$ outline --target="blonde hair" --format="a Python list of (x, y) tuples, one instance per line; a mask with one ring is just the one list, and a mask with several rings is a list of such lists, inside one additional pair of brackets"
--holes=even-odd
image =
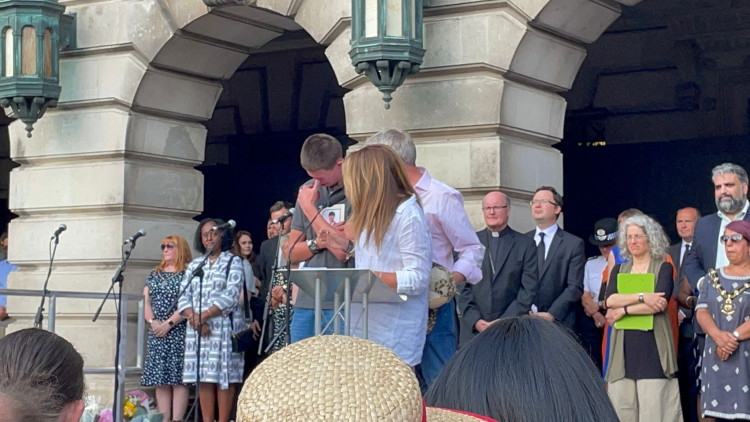
[[(175, 261), (176, 272), (182, 272), (193, 258), (188, 243), (183, 237), (176, 235), (170, 235), (162, 240), (161, 244), (164, 245), (171, 242), (174, 243), (177, 250), (177, 255)], [(162, 256), (162, 261), (155, 269), (156, 271), (166, 269), (167, 263)]]
[(362, 233), (366, 233), (365, 242), (373, 240), (378, 251), (399, 204), (416, 193), (408, 179), (405, 167), (401, 159), (393, 149), (384, 145), (377, 144), (367, 146), (348, 155), (344, 162), (343, 169), (343, 178), (346, 194), (352, 207), (352, 214), (349, 220), (356, 238), (360, 237)]

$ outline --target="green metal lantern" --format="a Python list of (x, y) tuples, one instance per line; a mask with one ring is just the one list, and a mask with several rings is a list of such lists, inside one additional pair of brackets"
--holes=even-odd
[(26, 124), (27, 137), (31, 137), (32, 126), (45, 112), (48, 108), (55, 107), (61, 91), (59, 83), (59, 50), (62, 45), (72, 45), (73, 16), (63, 15), (65, 8), (54, 0), (0, 0), (0, 106), (12, 108), (14, 115)]
[(352, 34), (350, 56), (357, 73), (367, 75), (370, 80), (383, 94), (386, 109), (390, 108), (391, 95), (403, 82), (407, 76), (418, 72), (424, 56), (423, 41), (423, 0), (352, 0)]

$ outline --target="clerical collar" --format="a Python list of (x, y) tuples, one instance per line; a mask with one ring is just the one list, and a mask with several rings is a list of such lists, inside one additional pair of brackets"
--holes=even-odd
[(491, 237), (496, 238), (501, 237), (507, 234), (510, 230), (509, 226), (505, 225), (507, 226), (499, 232), (495, 231), (494, 231), (488, 227), (487, 228), (488, 232), (490, 233)]

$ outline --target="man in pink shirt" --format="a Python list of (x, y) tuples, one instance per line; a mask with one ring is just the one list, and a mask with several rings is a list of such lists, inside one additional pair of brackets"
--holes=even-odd
[[(465, 212), (462, 195), (456, 190), (429, 175), (426, 169), (416, 166), (416, 147), (409, 133), (396, 129), (390, 129), (373, 135), (366, 140), (365, 144), (384, 144), (394, 149), (404, 162), (410, 182), (419, 195), (427, 223), (431, 233), (432, 249), (432, 261), (441, 265), (451, 271), (456, 285), (466, 282), (474, 285), (482, 279), (482, 262), (485, 248), (480, 242)], [(451, 300), (437, 310), (437, 317), (434, 327), (427, 337), (421, 363), (417, 368), (417, 374), (424, 392), (441, 371), (443, 365), (455, 354), (457, 339), (456, 309), (455, 301)], [(454, 250), (457, 256), (454, 260)]]

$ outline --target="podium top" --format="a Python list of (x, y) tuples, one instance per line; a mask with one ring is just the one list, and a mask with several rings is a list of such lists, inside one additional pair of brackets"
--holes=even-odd
[(320, 294), (324, 307), (329, 307), (333, 305), (334, 294), (338, 293), (342, 296), (342, 300), (346, 300), (345, 293), (345, 280), (350, 280), (351, 302), (361, 303), (366, 295), (369, 302), (402, 302), (406, 300), (381, 280), (371, 271), (367, 269), (341, 268), (304, 268), (291, 270), (290, 281), (295, 284), (308, 295), (312, 297), (316, 297), (316, 281), (320, 279)]

